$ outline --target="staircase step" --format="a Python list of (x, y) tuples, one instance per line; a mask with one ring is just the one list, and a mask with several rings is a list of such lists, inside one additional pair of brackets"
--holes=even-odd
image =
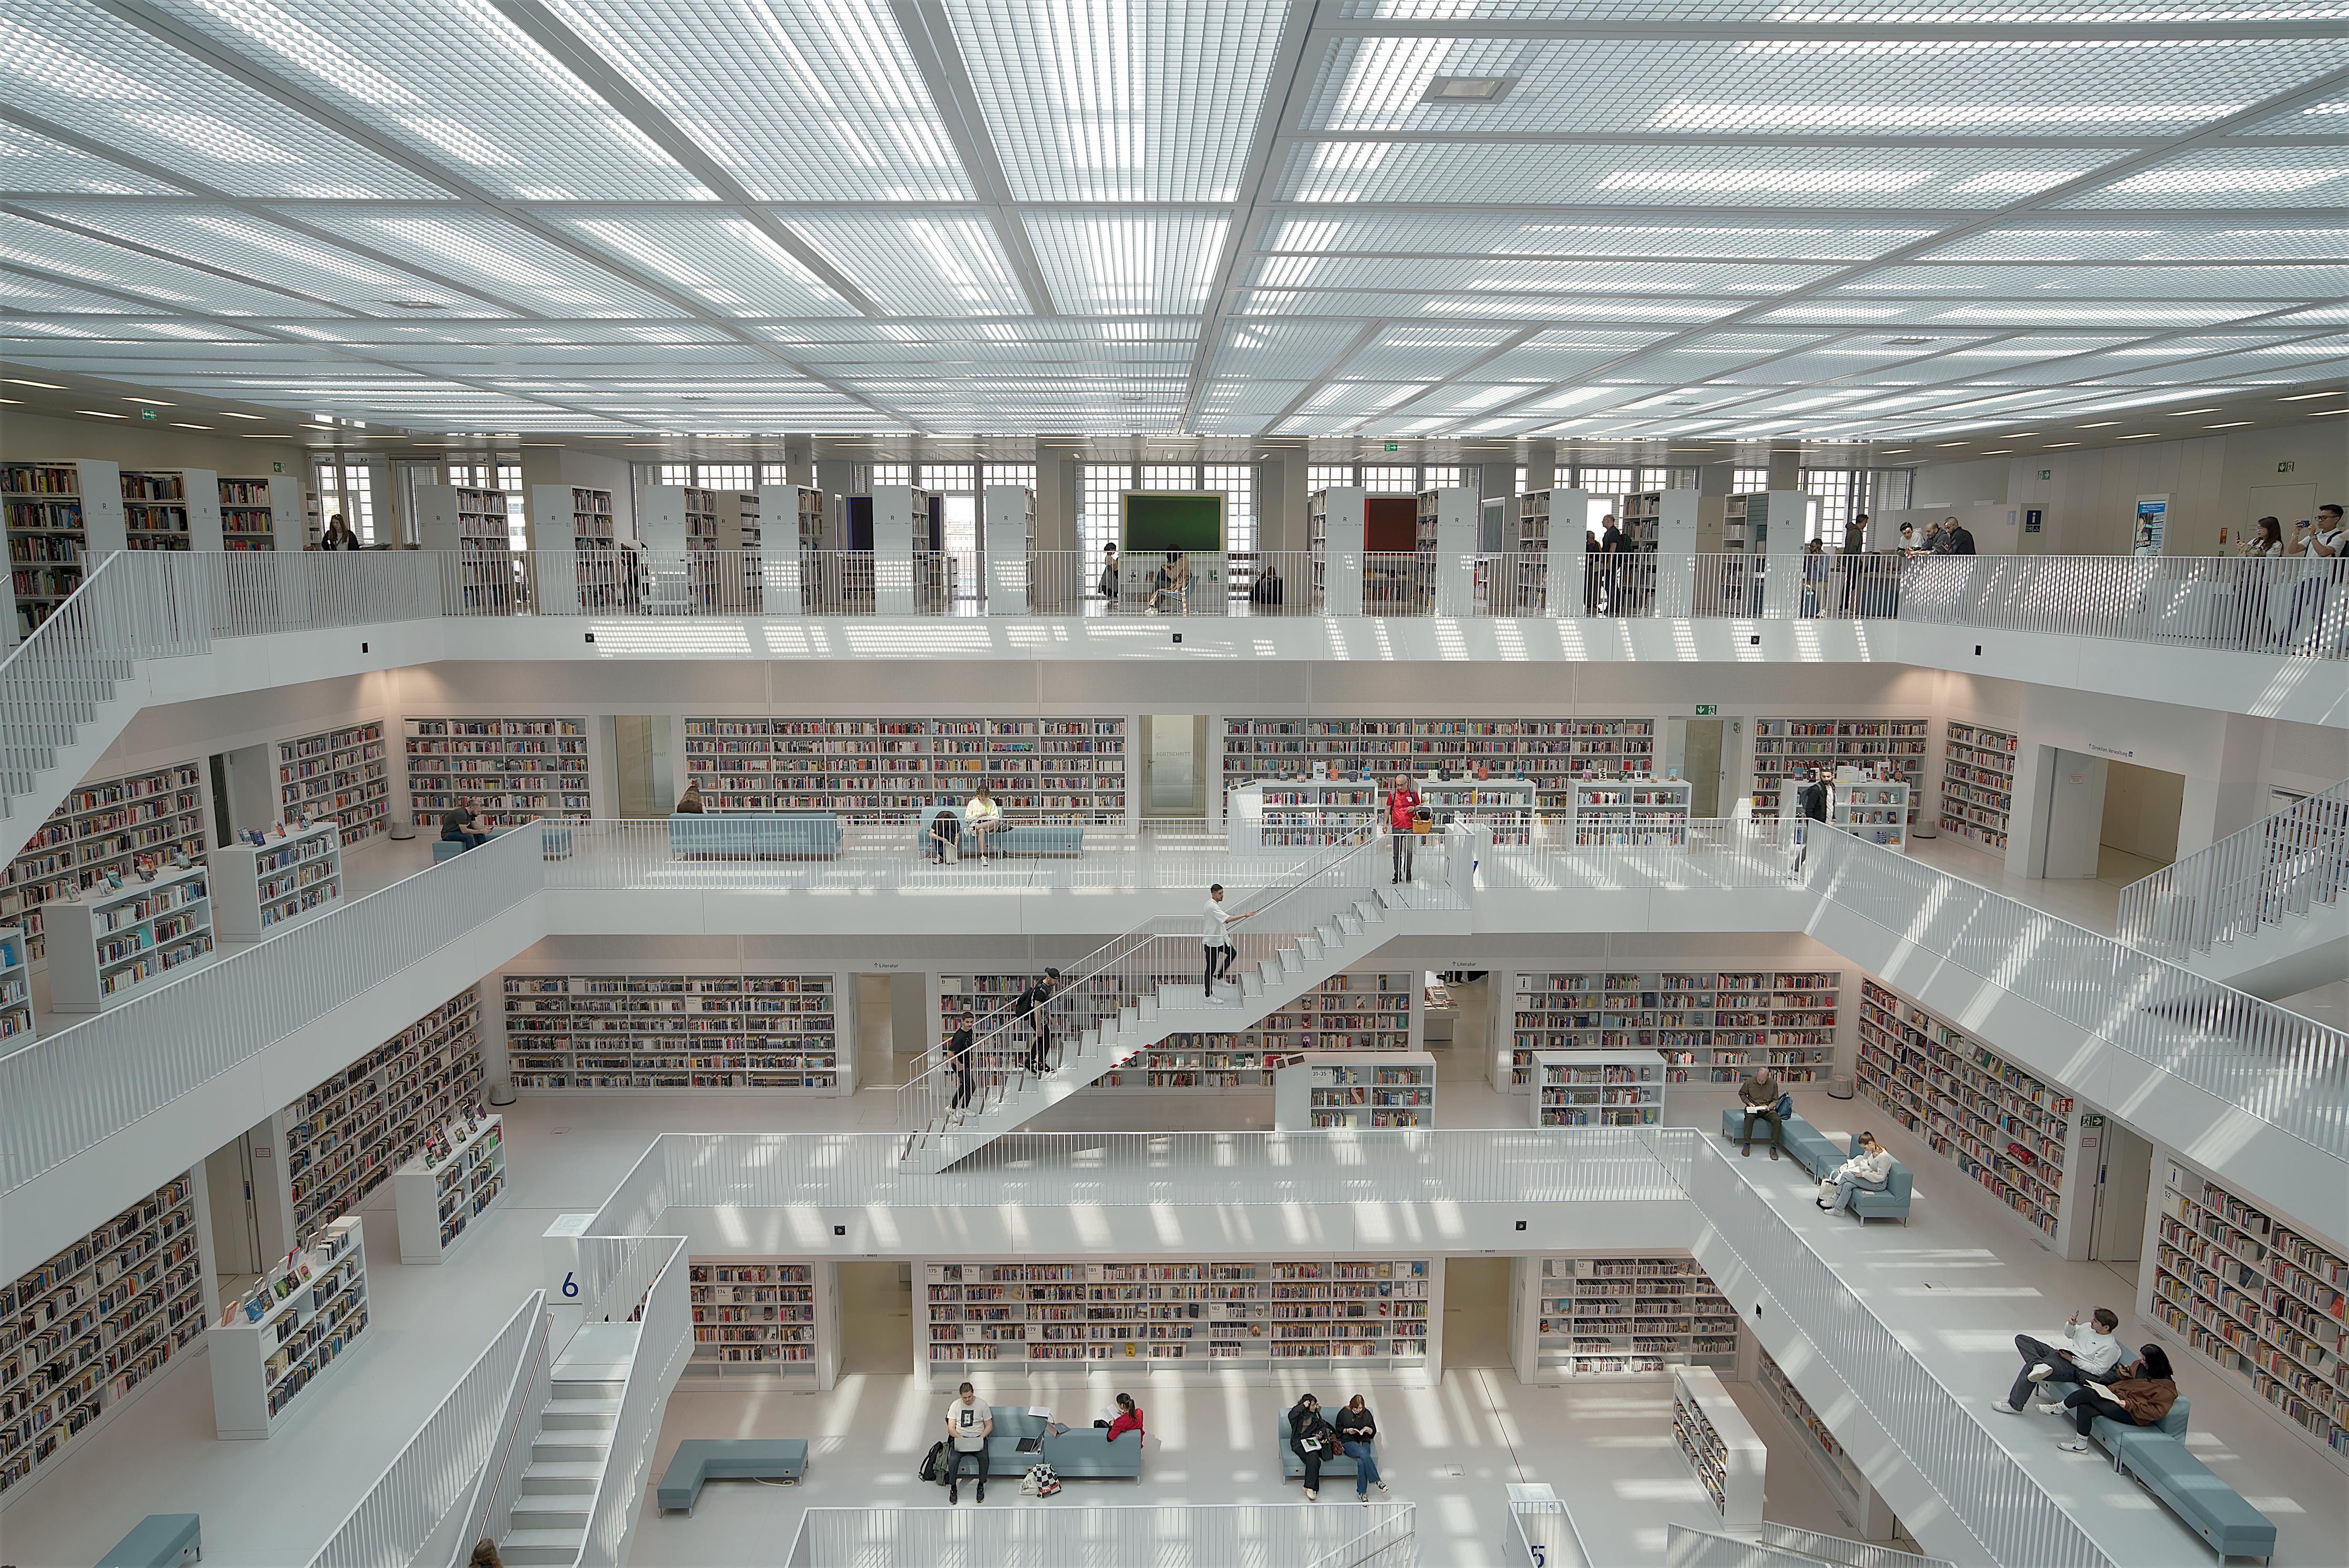
[(1301, 971), (1302, 963), (1298, 949), (1292, 947), (1280, 950), (1277, 960), (1284, 973), (1293, 974)]
[(603, 1462), (596, 1460), (533, 1460), (523, 1472), (521, 1490), (523, 1494), (592, 1493), (604, 1469)]
[(593, 1493), (525, 1493), (517, 1497), (512, 1506), (511, 1519), (516, 1528), (584, 1532), (593, 1503)]
[(1292, 951), (1299, 955), (1300, 961), (1319, 961), (1323, 956), (1323, 942), (1317, 937), (1301, 937), (1293, 950), (1285, 950), (1282, 955), (1285, 964)]
[(1380, 908), (1374, 901), (1368, 898), (1356, 901), (1353, 907), (1355, 913), (1365, 928), (1381, 923), (1383, 917)]
[(1265, 981), (1260, 975), (1243, 973), (1240, 978), (1241, 992), (1244, 997), (1252, 998), (1261, 998), (1265, 993)]
[(618, 1405), (616, 1401), (597, 1398), (584, 1400), (550, 1400), (543, 1409), (541, 1429), (545, 1432), (570, 1431), (594, 1431), (609, 1432), (616, 1425)]
[(523, 1529), (512, 1531), (499, 1544), (500, 1558), (512, 1568), (543, 1568), (576, 1563), (584, 1544), (585, 1532), (584, 1527), (574, 1530)]
[(531, 1452), (533, 1462), (564, 1463), (580, 1462), (600, 1466), (609, 1449), (609, 1436), (583, 1431), (562, 1431), (550, 1434), (543, 1431), (533, 1440)]

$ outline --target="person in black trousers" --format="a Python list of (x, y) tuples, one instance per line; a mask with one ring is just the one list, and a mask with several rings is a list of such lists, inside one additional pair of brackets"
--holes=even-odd
[(974, 1033), (968, 1016), (959, 1020), (947, 1043), (947, 1057), (955, 1085), (950, 1102), (950, 1110), (961, 1110), (972, 1098), (974, 1084), (970, 1058), (974, 1044)]
[(1319, 1403), (1312, 1394), (1305, 1393), (1288, 1414), (1291, 1448), (1304, 1467), (1304, 1491), (1308, 1501), (1318, 1501), (1321, 1466), (1330, 1456), (1337, 1443), (1334, 1429), (1321, 1413)]
[(1033, 1036), (1026, 1058), (1028, 1072), (1040, 1075), (1050, 1071), (1049, 1002), (1057, 990), (1061, 972), (1056, 968), (1047, 967), (1042, 978), (1019, 993), (1013, 1003), (1015, 1013), (1033, 1027)]

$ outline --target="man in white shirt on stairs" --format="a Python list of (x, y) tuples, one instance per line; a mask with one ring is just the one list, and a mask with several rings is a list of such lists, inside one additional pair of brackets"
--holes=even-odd
[(1226, 980), (1237, 952), (1227, 936), (1227, 927), (1248, 917), (1232, 913), (1225, 908), (1223, 884), (1211, 885), (1203, 919), (1202, 933), (1204, 952), (1203, 986), (1206, 1002), (1214, 1002), (1214, 982), (1220, 978)]
[(2024, 1364), (2006, 1400), (1993, 1403), (2006, 1413), (2020, 1413), (2035, 1385), (2053, 1383), (2109, 1383), (2124, 1359), (2124, 1349), (2115, 1335), (2120, 1322), (2111, 1309), (2098, 1308), (2091, 1314), (2091, 1326), (2083, 1327), (2075, 1312), (2063, 1332), (2067, 1345), (2056, 1347), (2029, 1335), (2016, 1335), (2015, 1344)]

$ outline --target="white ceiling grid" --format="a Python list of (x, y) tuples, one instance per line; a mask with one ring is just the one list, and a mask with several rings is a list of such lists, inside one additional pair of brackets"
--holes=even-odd
[[(2349, 1), (2257, 6), (2230, 0), (1898, 0), (1897, 6), (1794, 11), (1778, 0), (16, 0), (0, 18), (0, 348), (11, 361), (406, 429), (1480, 437), (1909, 439), (2341, 379), (2349, 354)], [(1489, 101), (1429, 100), (1436, 77), (1500, 78)]]

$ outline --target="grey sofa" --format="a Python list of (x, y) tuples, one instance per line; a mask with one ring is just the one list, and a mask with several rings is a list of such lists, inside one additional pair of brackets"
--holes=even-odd
[[(1030, 1415), (1025, 1407), (989, 1407), (994, 1425), (985, 1450), (988, 1476), (1020, 1475), (1038, 1462), (1045, 1463), (1061, 1479), (1141, 1479), (1143, 1434), (1127, 1431), (1112, 1443), (1105, 1428), (1083, 1427), (1055, 1435), (1048, 1433), (1044, 1418)], [(1038, 1451), (1021, 1453), (1018, 1444), (1024, 1438), (1040, 1439)]]

